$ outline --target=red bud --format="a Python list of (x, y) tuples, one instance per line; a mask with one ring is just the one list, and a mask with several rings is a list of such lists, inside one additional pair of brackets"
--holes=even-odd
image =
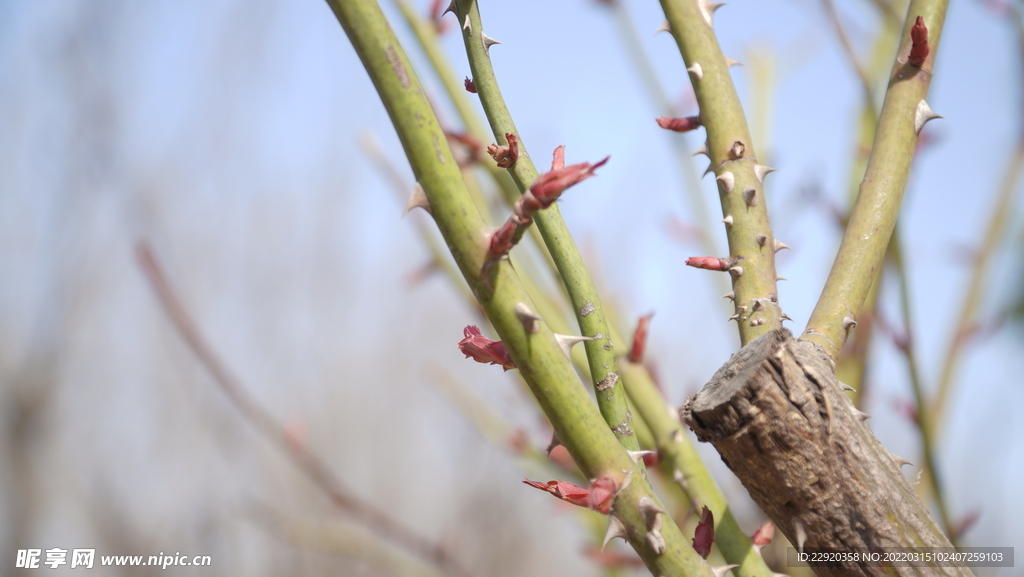
[(775, 531), (775, 526), (771, 521), (767, 521), (762, 525), (761, 525), (751, 538), (752, 544), (756, 547), (762, 547), (768, 545), (773, 539)]
[(590, 489), (582, 488), (571, 483), (553, 480), (546, 483), (531, 481), (525, 478), (523, 482), (533, 487), (550, 493), (560, 499), (578, 506), (589, 508), (605, 514), (609, 512), (617, 490), (617, 484), (612, 478), (602, 477), (593, 482)]
[(677, 132), (685, 132), (690, 131), (701, 126), (702, 122), (700, 116), (693, 116), (682, 118), (660, 117), (655, 120), (661, 128)]
[(922, 16), (917, 16), (915, 24), (911, 28), (910, 32), (912, 41), (912, 45), (910, 53), (908, 57), (908, 63), (914, 66), (918, 67), (922, 66), (930, 51), (928, 40), (928, 30), (923, 21)]
[(458, 344), (459, 349), (465, 354), (467, 358), (472, 358), (481, 363), (488, 363), (502, 366), (506, 371), (516, 367), (501, 341), (493, 341), (482, 336), (478, 327), (470, 325), (464, 328), (464, 338)]
[(685, 263), (688, 266), (707, 270), (722, 271), (728, 270), (733, 261), (729, 259), (714, 257), (689, 257)]
[(492, 144), (488, 146), (487, 150), (497, 163), (497, 166), (501, 168), (509, 168), (515, 163), (519, 155), (518, 139), (514, 134), (506, 133), (507, 145)]
[(654, 313), (640, 317), (639, 321), (634, 333), (632, 346), (627, 358), (631, 363), (638, 363), (642, 362), (645, 350), (649, 323)]
[[(608, 161), (611, 157), (606, 157), (593, 165), (588, 162), (554, 168), (541, 176), (531, 185), (530, 190), (535, 198), (545, 207), (549, 206), (568, 188), (594, 175), (594, 171)], [(560, 147), (556, 150), (553, 165), (565, 163), (560, 158)]]
[(714, 538), (714, 525), (712, 513), (705, 505), (702, 510), (701, 519), (696, 528), (693, 540), (693, 547), (702, 558), (706, 559), (710, 553)]
[(465, 90), (471, 93), (477, 93), (477, 90), (473, 81), (467, 76), (464, 81)]

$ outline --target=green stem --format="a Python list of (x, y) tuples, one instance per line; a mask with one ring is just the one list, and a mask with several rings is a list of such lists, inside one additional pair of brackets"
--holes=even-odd
[(752, 547), (750, 539), (742, 530), (733, 516), (724, 496), (705, 467), (696, 449), (674, 410), (670, 408), (643, 366), (624, 360), (622, 364), (624, 381), (628, 395), (655, 438), (660, 465), (670, 478), (678, 481), (689, 496), (697, 502), (697, 507), (706, 506), (713, 512), (715, 523), (715, 544), (721, 552), (727, 563), (740, 565), (734, 571), (738, 577), (766, 576), (772, 573), (761, 556)]
[[(930, 85), (932, 70), (942, 31), (948, 0), (914, 0), (909, 8), (900, 49), (891, 73), (864, 179), (841, 245), (824, 288), (802, 337), (820, 346), (833, 361), (837, 359), (863, 306), (877, 269), (881, 266), (897, 217), (918, 138), (916, 119)], [(910, 30), (917, 16), (922, 16), (928, 29), (930, 54), (919, 69), (905, 62), (911, 46)]]
[[(546, 209), (538, 212), (534, 218), (557, 267), (571, 302), (582, 335), (599, 338), (584, 343), (589, 363), (591, 377), (600, 410), (608, 425), (628, 450), (638, 451), (639, 446), (635, 437), (623, 387), (618, 382), (618, 368), (610, 333), (598, 293), (580, 254), (555, 204)], [(519, 158), (509, 170), (519, 190), (524, 193), (539, 175), (527, 151), (525, 141), (517, 130), (502, 96), (492, 66), (477, 3), (472, 0), (464, 0), (458, 3), (459, 21), (470, 23), (461, 29), (478, 94), (495, 137), (505, 145), (505, 133), (516, 134), (519, 140)]]
[(554, 336), (544, 323), (538, 323), (536, 334), (529, 332), (516, 316), (515, 308), (518, 303), (531, 304), (514, 270), (506, 261), (495, 263), (489, 286), (480, 275), (485, 260), (490, 231), (473, 205), (442, 131), (415, 73), (375, 0), (328, 0), (331, 7), (348, 36), (384, 103), (417, 179), (426, 192), (436, 222), (464, 276), (566, 448), (588, 478), (611, 477), (623, 483), (627, 474), (632, 480), (616, 496), (612, 513), (625, 525), (630, 543), (655, 575), (712, 575), (709, 567), (701, 560), (672, 520), (661, 516), (660, 534), (667, 547), (660, 553), (650, 545), (648, 528), (639, 505), (644, 496), (656, 501), (642, 468), (634, 463), (607, 426), (584, 388), (578, 386), (578, 377), (555, 341)]
[(734, 223), (726, 228), (731, 259), (739, 259), (732, 277), (741, 343), (745, 344), (763, 333), (781, 327), (781, 311), (777, 304), (775, 257), (775, 240), (770, 226), (762, 181), (764, 173), (760, 172), (747, 122), (729, 72), (729, 67), (716, 39), (710, 22), (714, 6), (706, 0), (660, 0), (686, 66), (700, 107), (700, 115), (707, 134), (706, 146), (718, 183), (723, 215)]

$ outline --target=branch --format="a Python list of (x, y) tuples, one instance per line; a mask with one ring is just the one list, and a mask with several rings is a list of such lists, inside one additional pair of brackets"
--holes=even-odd
[(289, 441), (285, 430), (264, 407), (252, 398), (235, 376), (220, 360), (210, 347), (173, 289), (148, 245), (141, 243), (136, 247), (138, 261), (165, 311), (190, 348), (211, 374), (215, 382), (253, 427), (280, 450), (302, 472), (316, 485), (327, 494), (331, 501), (382, 538), (389, 540), (452, 575), (469, 576), (441, 545), (433, 543), (409, 530), (393, 519), (385, 512), (355, 497), (319, 458), (300, 445)]
[(705, 149), (711, 161), (708, 169), (716, 175), (730, 252), (734, 298), (741, 342), (745, 344), (758, 336), (781, 326), (782, 312), (777, 303), (775, 258), (776, 242), (769, 222), (763, 184), (764, 177), (771, 169), (758, 163), (746, 119), (729, 73), (730, 64), (722, 53), (712, 28), (713, 12), (720, 4), (707, 0), (661, 0), (661, 4), (688, 71), (700, 108), (700, 116), (707, 133)]
[[(948, 0), (914, 0), (910, 6), (900, 49), (892, 70), (865, 176), (841, 245), (826, 283), (802, 337), (818, 345), (834, 362), (838, 357), (862, 308), (876, 271), (881, 265), (895, 224), (920, 131), (926, 122), (936, 117), (925, 101), (932, 75), (932, 69), (942, 30)], [(908, 61), (914, 48), (912, 37), (919, 16), (927, 30), (927, 42), (930, 52), (919, 67)]]
[(655, 575), (693, 574), (711, 576), (711, 569), (700, 559), (672, 520), (654, 512), (657, 502), (641, 467), (634, 462), (607, 425), (580, 383), (569, 361), (557, 345), (554, 335), (544, 322), (521, 322), (516, 313), (518, 304), (533, 309), (517, 274), (504, 259), (491, 266), (491, 283), (485, 283), (481, 273), (488, 250), (490, 232), (472, 203), (445, 138), (417, 77), (378, 5), (373, 0), (328, 0), (331, 7), (363, 63), (393, 123), (417, 179), (428, 197), (434, 218), (464, 276), (560, 439), (588, 479), (612, 481), (616, 488), (612, 507), (613, 525), (624, 527), (624, 535)]

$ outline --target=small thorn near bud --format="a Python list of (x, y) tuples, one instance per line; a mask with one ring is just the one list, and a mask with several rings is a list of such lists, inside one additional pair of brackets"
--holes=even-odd
[(736, 313), (728, 318), (728, 321), (734, 321), (739, 322), (740, 318), (740, 313)]
[(764, 165), (756, 164), (754, 168), (756, 177), (760, 183), (763, 183), (765, 176), (769, 173), (777, 170), (777, 169)]
[(464, 86), (466, 91), (472, 93), (477, 93), (477, 90), (473, 81), (467, 76), (464, 81)]
[(694, 537), (692, 541), (693, 547), (702, 558), (706, 559), (710, 553), (715, 534), (713, 513), (709, 510), (707, 506), (703, 506), (700, 521), (695, 529)]
[(539, 322), (542, 318), (531, 310), (525, 303), (520, 302), (515, 305), (515, 313), (518, 319), (528, 333), (535, 334), (539, 331)]
[(691, 158), (701, 154), (708, 156), (708, 151), (707, 149), (706, 144), (702, 144), (697, 150), (696, 150), (691, 154)]
[(729, 68), (736, 66), (744, 66), (742, 62), (726, 56), (725, 59), (726, 63)]
[(767, 241), (767, 235), (763, 234), (764, 233), (760, 233), (755, 236), (756, 241), (759, 246), (764, 247)]
[(750, 321), (750, 326), (758, 326), (762, 325), (766, 322), (764, 318), (757, 318)]
[(682, 133), (690, 131), (702, 125), (700, 115), (680, 118), (666, 117), (660, 117), (656, 119), (657, 124), (664, 129)]
[(731, 564), (712, 568), (712, 571), (715, 577), (723, 577), (732, 569), (740, 566), (736, 564)]
[(489, 55), (489, 50), (491, 46), (497, 44), (501, 44), (501, 42), (487, 36), (485, 33), (481, 32), (481, 38), (485, 51)]
[(664, 32), (671, 32), (670, 24), (667, 19), (662, 22), (660, 26), (655, 30), (654, 35)]
[(698, 81), (703, 79), (703, 69), (700, 63), (695, 63), (688, 68), (686, 70), (694, 76)]
[(432, 210), (424, 190), (421, 185), (417, 182), (414, 187), (406, 206), (403, 211), (403, 216), (415, 208), (421, 208), (432, 215)]
[(602, 543), (602, 551), (604, 550), (609, 542), (616, 538), (620, 538), (624, 540), (628, 539), (627, 531), (622, 521), (613, 515), (610, 515), (610, 518), (608, 527)]
[(775, 531), (775, 525), (770, 521), (765, 521), (751, 537), (751, 542), (754, 548), (760, 553), (761, 548), (771, 543), (774, 537)]
[(791, 247), (775, 238), (774, 243), (774, 250), (776, 253), (784, 249), (792, 250)]
[(732, 292), (727, 293), (720, 298), (724, 299), (727, 298), (732, 300), (735, 301), (735, 295), (734, 291), (730, 291)]
[(743, 192), (743, 198), (747, 205), (751, 207), (757, 206), (758, 202), (757, 190), (753, 186), (746, 188)]
[(745, 153), (745, 144), (740, 141), (735, 141), (728, 151), (729, 155), (732, 160), (736, 160), (742, 158)]
[(735, 186), (735, 177), (733, 173), (729, 171), (725, 171), (716, 177), (717, 181), (721, 182), (724, 193), (730, 193), (734, 190)]
[(734, 278), (738, 278), (742, 276), (744, 271), (742, 267), (738, 266), (734, 266), (729, 269), (729, 271), (733, 276)]
[(727, 215), (725, 218), (720, 221), (728, 226), (733, 226), (734, 222), (734, 219), (732, 215)]
[(848, 331), (852, 328), (857, 327), (857, 322), (853, 318), (849, 317), (844, 317), (842, 324), (843, 329)]
[(558, 334), (555, 332), (554, 337), (558, 345), (567, 357), (571, 357), (571, 350), (572, 346), (580, 342), (587, 341), (596, 340), (596, 337), (588, 337)]
[(911, 28), (910, 32), (912, 43), (910, 52), (908, 56), (908, 63), (916, 67), (921, 67), (930, 52), (930, 48), (928, 38), (928, 30), (924, 23), (922, 16), (917, 16), (915, 23)]
[(649, 455), (656, 455), (657, 453), (651, 450), (641, 450), (637, 451), (627, 451), (632, 461), (637, 464), (639, 460), (643, 459)]
[(926, 101), (923, 99), (918, 102), (915, 114), (915, 132), (919, 135), (925, 124), (931, 120), (938, 118), (944, 118), (932, 110)]
[(726, 3), (720, 2), (713, 2), (709, 0), (698, 0), (698, 5), (704, 20), (709, 26), (713, 27), (713, 15), (716, 10)]
[(644, 354), (646, 347), (649, 323), (654, 314), (653, 312), (641, 317), (634, 332), (632, 345), (629, 353), (627, 357), (629, 361), (635, 364), (643, 361)]

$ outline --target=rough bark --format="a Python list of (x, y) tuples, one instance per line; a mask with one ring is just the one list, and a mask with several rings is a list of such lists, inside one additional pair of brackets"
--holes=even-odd
[[(848, 551), (863, 551), (879, 547), (952, 547), (902, 472), (900, 460), (885, 449), (864, 422), (867, 416), (851, 405), (829, 365), (815, 352), (812, 344), (794, 339), (787, 329), (777, 329), (758, 338), (739, 350), (698, 394), (688, 399), (680, 414), (702, 442), (711, 442), (757, 503), (791, 542), (805, 549), (826, 548)], [(829, 567), (813, 565), (817, 575), (972, 575), (966, 567), (883, 567), (861, 562), (846, 562)]]

